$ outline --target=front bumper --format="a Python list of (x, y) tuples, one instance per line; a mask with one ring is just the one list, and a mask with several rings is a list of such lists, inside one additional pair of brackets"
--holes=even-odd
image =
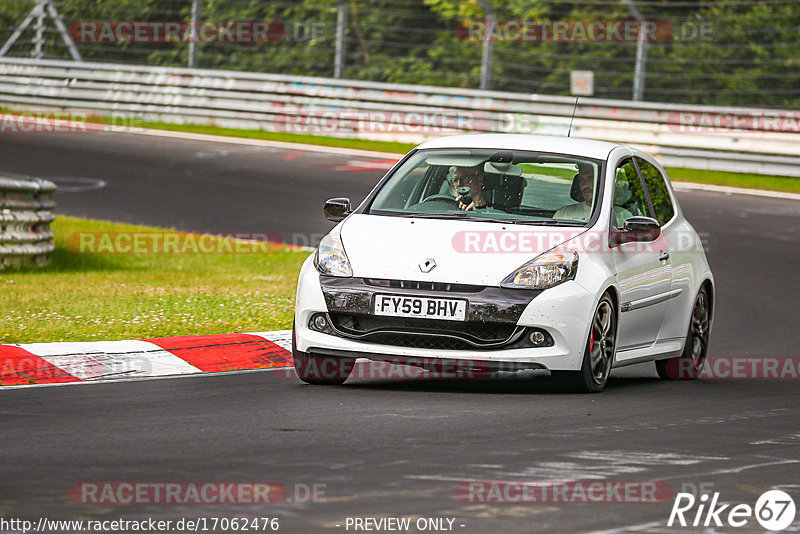
[[(295, 314), (295, 342), (298, 351), (323, 354), (359, 356), (373, 359), (402, 361), (411, 359), (436, 360), (466, 360), (474, 362), (506, 362), (522, 368), (544, 368), (552, 370), (579, 370), (591, 317), (596, 303), (595, 296), (573, 281), (567, 282), (546, 290), (516, 290), (493, 287), (479, 288), (445, 288), (440, 285), (422, 284), (418, 287), (386, 287), (358, 278), (340, 278), (320, 276), (309, 257), (301, 270), (298, 286)], [(550, 346), (527, 347), (516, 338), (498, 346), (439, 345), (407, 346), (375, 342), (376, 338), (365, 338), (320, 332), (309, 328), (309, 320), (315, 313), (327, 313), (331, 317), (353, 314), (369, 317), (372, 310), (372, 299), (378, 293), (451, 298), (465, 298), (469, 301), (468, 321), (453, 325), (454, 321), (431, 321), (432, 325), (450, 323), (450, 327), (459, 327), (489, 325), (507, 326), (509, 332), (527, 332), (531, 329), (542, 329), (551, 337)], [(444, 329), (439, 337), (446, 337)]]

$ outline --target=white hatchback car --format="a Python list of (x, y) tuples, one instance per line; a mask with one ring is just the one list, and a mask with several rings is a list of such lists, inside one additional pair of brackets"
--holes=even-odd
[(599, 141), (532, 135), (482, 134), (447, 137), (424, 143), (401, 159), (354, 211), (346, 198), (328, 200), (324, 208), (327, 219), (339, 222), (301, 268), (297, 292), (293, 338), (294, 365), (301, 381), (318, 384), (342, 384), (349, 376), (358, 357), (435, 369), (447, 362), (457, 362), (462, 371), (544, 369), (566, 389), (595, 392), (605, 387), (611, 368), (653, 360), (662, 378), (696, 378), (704, 365), (714, 308), (714, 282), (700, 239), (682, 213), (664, 169), (650, 156), (628, 146)]

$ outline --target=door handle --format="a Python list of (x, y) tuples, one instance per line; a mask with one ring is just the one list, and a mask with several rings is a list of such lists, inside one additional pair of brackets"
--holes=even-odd
[(661, 251), (659, 256), (659, 260), (661, 261), (665, 261), (669, 259), (670, 255), (669, 251)]

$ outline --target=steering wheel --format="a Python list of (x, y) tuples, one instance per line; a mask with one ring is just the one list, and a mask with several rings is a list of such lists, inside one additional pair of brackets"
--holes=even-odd
[(453, 196), (442, 194), (433, 194), (426, 198), (419, 203), (429, 202), (427, 201), (444, 200), (449, 201), (455, 204), (457, 202)]

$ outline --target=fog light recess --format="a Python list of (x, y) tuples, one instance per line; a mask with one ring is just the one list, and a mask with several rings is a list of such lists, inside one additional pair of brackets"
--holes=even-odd
[(309, 319), (308, 324), (308, 328), (311, 330), (326, 333), (331, 333), (331, 322), (326, 313), (314, 313)]
[(530, 346), (535, 347), (549, 347), (554, 345), (554, 342), (551, 336), (547, 331), (537, 328), (531, 328), (528, 333), (527, 337), (527, 341)]

